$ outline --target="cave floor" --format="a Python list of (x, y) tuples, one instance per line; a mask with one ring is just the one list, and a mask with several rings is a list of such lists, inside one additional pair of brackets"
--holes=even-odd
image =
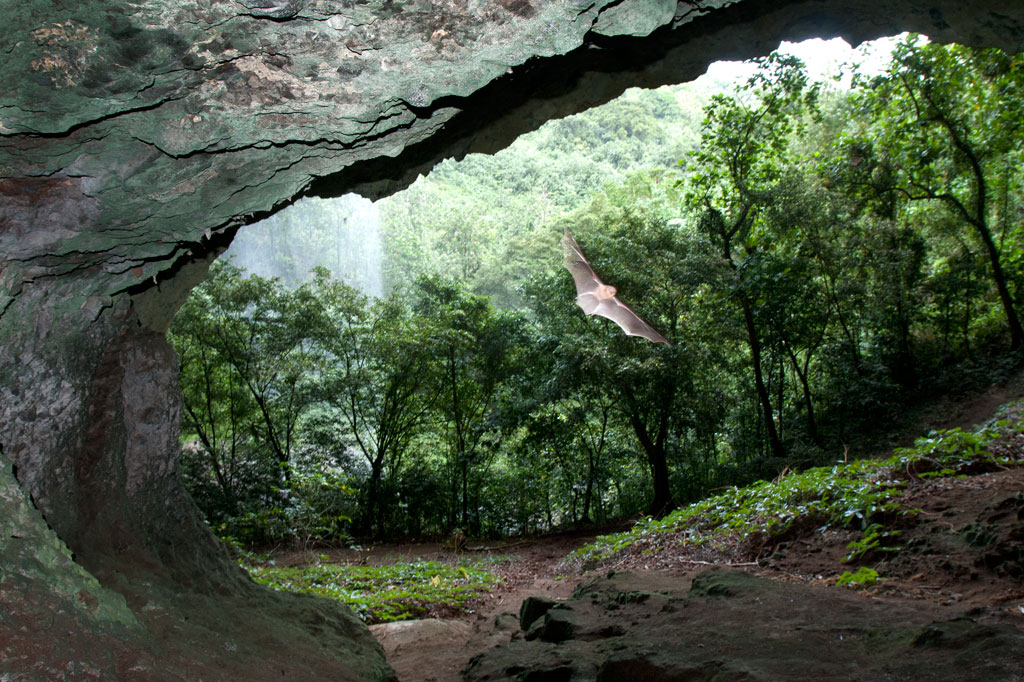
[[(934, 679), (928, 666), (919, 671), (901, 649), (879, 644), (898, 640), (918, 643), (910, 648), (943, 669), (939, 679), (977, 679), (976, 665), (1004, 662), (988, 671), (989, 679), (1024, 679), (1024, 661), (1013, 660), (1024, 649), (1024, 469), (1009, 469), (960, 478), (914, 479), (907, 488), (906, 505), (921, 511), (900, 522), (899, 551), (869, 556), (854, 564), (843, 562), (855, 531), (805, 529), (768, 548), (749, 544), (714, 551), (684, 547), (652, 553), (638, 552), (581, 574), (561, 563), (568, 553), (593, 538), (585, 532), (536, 538), (518, 543), (470, 544), (472, 556), (499, 555), (505, 560), (494, 564), (506, 582), (475, 603), (471, 614), (455, 617), (439, 612), (433, 618), (370, 626), (402, 682), (449, 682), (465, 679), (518, 679), (529, 670), (508, 661), (526, 659), (552, 679), (578, 680), (615, 678), (559, 666), (559, 656), (599, 658), (614, 650), (617, 661), (638, 641), (658, 641), (649, 631), (712, 624), (720, 642), (748, 635), (752, 622), (769, 625), (763, 637), (777, 640), (775, 658), (793, 657), (790, 674), (740, 661), (736, 679), (814, 679), (853, 679), (871, 667), (864, 659), (835, 657), (836, 669), (808, 668), (807, 659), (828, 660), (828, 638), (862, 640), (863, 656), (897, 657), (903, 666), (878, 661), (880, 679)], [(577, 634), (562, 642), (526, 641), (517, 616), (523, 599), (542, 595), (570, 608)], [(376, 563), (421, 559), (452, 561), (457, 556), (434, 542), (337, 551), (331, 560)], [(721, 589), (741, 596), (726, 603), (692, 596), (693, 580), (715, 582), (723, 569), (749, 576), (752, 581)], [(835, 585), (839, 576), (863, 564), (881, 575), (877, 584), (856, 590)], [(657, 595), (619, 609), (606, 607), (627, 592)], [(637, 679), (689, 679), (684, 668), (662, 676), (650, 670)], [(698, 668), (693, 679), (709, 679), (728, 670)], [(662, 622), (662, 614), (686, 611), (684, 623)], [(462, 673), (476, 654), (492, 650), (490, 656), (476, 662), (465, 678)], [(725, 647), (714, 660), (742, 654)], [(301, 555), (280, 555), (279, 561), (301, 562)], [(582, 640), (595, 651), (573, 650)], [(801, 633), (794, 642), (786, 642), (787, 634)], [(619, 627), (630, 631), (631, 639), (620, 636)], [(779, 605), (800, 602), (800, 608)]]

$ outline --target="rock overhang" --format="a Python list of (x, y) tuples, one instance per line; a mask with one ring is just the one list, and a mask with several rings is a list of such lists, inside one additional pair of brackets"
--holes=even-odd
[(249, 223), (301, 195), (336, 196), (351, 190), (375, 198), (400, 189), (439, 160), (473, 151), (493, 152), (547, 120), (607, 101), (631, 85), (652, 86), (693, 79), (716, 58), (744, 58), (768, 52), (782, 39), (841, 34), (853, 43), (905, 28), (1018, 48), (1021, 19), (994, 5), (991, 11), (951, 2), (909, 2), (880, 11), (874, 2), (715, 0), (704, 2), (629, 1), (347, 2), (340, 0), (201, 0), (181, 4), (82, 2), (71, 8), (40, 0), (19, 5), (0, 41), (8, 73), (19, 74), (0, 85), (0, 207), (13, 227), (0, 234), (0, 249), (19, 264), (3, 269), (4, 290), (67, 266), (100, 268), (101, 296), (143, 285), (178, 260), (205, 253), (211, 233)]

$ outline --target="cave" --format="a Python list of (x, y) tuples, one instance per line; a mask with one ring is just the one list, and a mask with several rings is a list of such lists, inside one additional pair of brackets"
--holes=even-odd
[(8, 9), (0, 45), (6, 66), (0, 93), (0, 340), (0, 677), (21, 680), (394, 679), (378, 643), (349, 611), (320, 599), (275, 593), (253, 584), (210, 533), (176, 476), (181, 400), (176, 381), (177, 360), (164, 335), (178, 307), (239, 230), (306, 196), (334, 197), (353, 192), (374, 199), (399, 191), (443, 159), (496, 151), (547, 121), (609, 101), (629, 86), (653, 87), (695, 79), (714, 61), (764, 56), (784, 40), (841, 36), (851, 44), (908, 30), (946, 41), (1024, 51), (1024, 6), (1012, 2), (791, 0), (556, 2), (532, 0), (465, 1), (195, 0), (186, 3), (31, 0)]

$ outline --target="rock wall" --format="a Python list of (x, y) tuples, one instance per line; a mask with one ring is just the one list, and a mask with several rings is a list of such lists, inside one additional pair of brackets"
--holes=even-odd
[[(124, 661), (149, 637), (186, 638), (167, 621), (193, 614), (217, 646), (238, 636), (236, 648), (270, 661), (283, 650), (309, 648), (317, 675), (357, 679), (388, 678), (379, 650), (347, 612), (318, 602), (272, 597), (249, 582), (207, 532), (177, 478), (177, 436), (181, 409), (174, 354), (162, 337), (177, 306), (238, 229), (304, 195), (336, 196), (353, 190), (374, 198), (398, 190), (444, 157), (497, 150), (545, 121), (606, 101), (632, 85), (653, 86), (696, 78), (711, 60), (766, 54), (782, 39), (839, 34), (854, 42), (908, 29), (947, 39), (1020, 51), (1024, 45), (1024, 6), (1003, 2), (836, 0), (442, 0), (187, 0), (178, 2), (107, 0), (27, 0), (5, 8), (0, 47), (5, 71), (0, 83), (0, 412), (1, 525), (12, 518), (33, 528), (0, 536), (0, 602), (16, 593), (41, 607), (17, 622), (0, 611), (0, 650), (19, 651), (28, 645), (11, 633), (48, 629), (44, 612), (69, 614), (68, 628), (99, 643), (69, 660), (44, 656), (0, 657), (0, 667), (44, 679), (81, 679), (90, 664), (101, 678), (132, 676), (112, 661), (110, 642), (125, 637)], [(249, 620), (285, 612), (300, 623), (264, 646), (246, 647)], [(264, 615), (225, 619), (254, 600), (267, 601)], [(219, 651), (203, 659), (212, 670), (241, 663)], [(75, 556), (53, 549), (58, 537)], [(317, 647), (321, 641), (338, 642), (330, 652)], [(13, 494), (13, 476), (26, 495)], [(167, 680), (180, 673), (167, 662)]]

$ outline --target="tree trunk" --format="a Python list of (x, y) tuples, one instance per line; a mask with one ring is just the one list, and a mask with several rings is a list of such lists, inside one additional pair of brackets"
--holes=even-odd
[(464, 452), (460, 453), (461, 467), (461, 521), (464, 531), (468, 531), (468, 465)]
[(664, 442), (660, 437), (657, 441), (651, 439), (643, 422), (637, 413), (630, 413), (630, 421), (635, 433), (645, 452), (652, 475), (653, 497), (649, 510), (650, 514), (657, 518), (663, 517), (676, 507), (676, 503), (671, 494), (669, 483), (669, 473)]
[(590, 516), (591, 498), (593, 490), (593, 485), (595, 474), (595, 462), (593, 454), (588, 451), (588, 469), (587, 480), (584, 495), (584, 500), (582, 520), (585, 524), (591, 521)]
[(740, 293), (740, 297), (752, 360), (756, 390), (764, 415), (764, 420), (771, 452), (773, 456), (781, 458), (786, 454), (778, 434), (774, 419), (770, 396), (764, 381), (761, 363), (761, 348), (749, 300), (745, 293)]
[[(761, 407), (765, 417), (764, 421), (768, 435), (769, 446), (773, 455), (777, 457), (784, 457), (784, 450), (775, 424), (770, 395), (765, 384), (761, 364), (761, 348), (750, 302), (746, 292), (740, 289), (738, 293), (744, 318), (752, 360), (756, 389)], [(742, 286), (743, 282), (742, 274), (733, 259), (731, 243), (732, 237), (739, 233), (753, 204), (748, 204), (730, 229), (726, 230), (723, 225), (719, 230), (723, 258), (736, 275), (737, 283)]]
[(1011, 349), (1016, 350), (1021, 348), (1024, 343), (1024, 330), (1015, 309), (1012, 297), (1009, 291), (1004, 272), (1001, 266), (999, 253), (989, 230), (984, 221), (976, 221), (974, 225), (984, 244), (993, 272), (993, 276), (1011, 335)]
[(247, 381), (250, 390), (258, 406), (266, 428), (267, 436), (286, 485), (291, 486), (291, 470), (288, 452), (282, 447), (274, 425), (274, 421), (267, 406), (265, 396), (250, 383)]
[(1014, 306), (1000, 261), (1000, 255), (987, 224), (987, 201), (988, 183), (980, 159), (968, 140), (964, 139), (951, 120), (941, 113), (936, 120), (949, 134), (955, 147), (966, 157), (970, 165), (975, 182), (975, 205), (973, 215), (961, 201), (950, 194), (942, 197), (962, 213), (977, 231), (985, 247), (993, 272), (993, 276), (1011, 335), (1011, 349), (1018, 350), (1024, 343), (1024, 332)]
[(789, 344), (785, 344), (791, 363), (801, 385), (804, 400), (806, 407), (806, 412), (808, 435), (815, 444), (822, 445), (818, 434), (811, 393), (807, 376), (810, 357), (810, 350), (807, 351), (807, 357), (803, 368), (801, 369), (798, 359)]
[(586, 449), (588, 458), (588, 466), (586, 486), (584, 494), (584, 506), (582, 520), (587, 523), (591, 522), (590, 514), (594, 492), (594, 486), (598, 467), (605, 445), (610, 408), (607, 404), (602, 406), (602, 416), (600, 432), (595, 443), (584, 441), (583, 445)]
[(379, 504), (380, 486), (382, 475), (380, 464), (378, 462), (374, 462), (371, 467), (371, 475), (368, 483), (363, 525), (363, 531), (368, 537), (378, 538), (382, 529), (380, 528), (379, 519)]
[(677, 506), (671, 494), (669, 483), (669, 473), (667, 465), (666, 454), (663, 447), (648, 453), (648, 456), (652, 471), (654, 494), (650, 510), (651, 515), (657, 518), (665, 516)]

